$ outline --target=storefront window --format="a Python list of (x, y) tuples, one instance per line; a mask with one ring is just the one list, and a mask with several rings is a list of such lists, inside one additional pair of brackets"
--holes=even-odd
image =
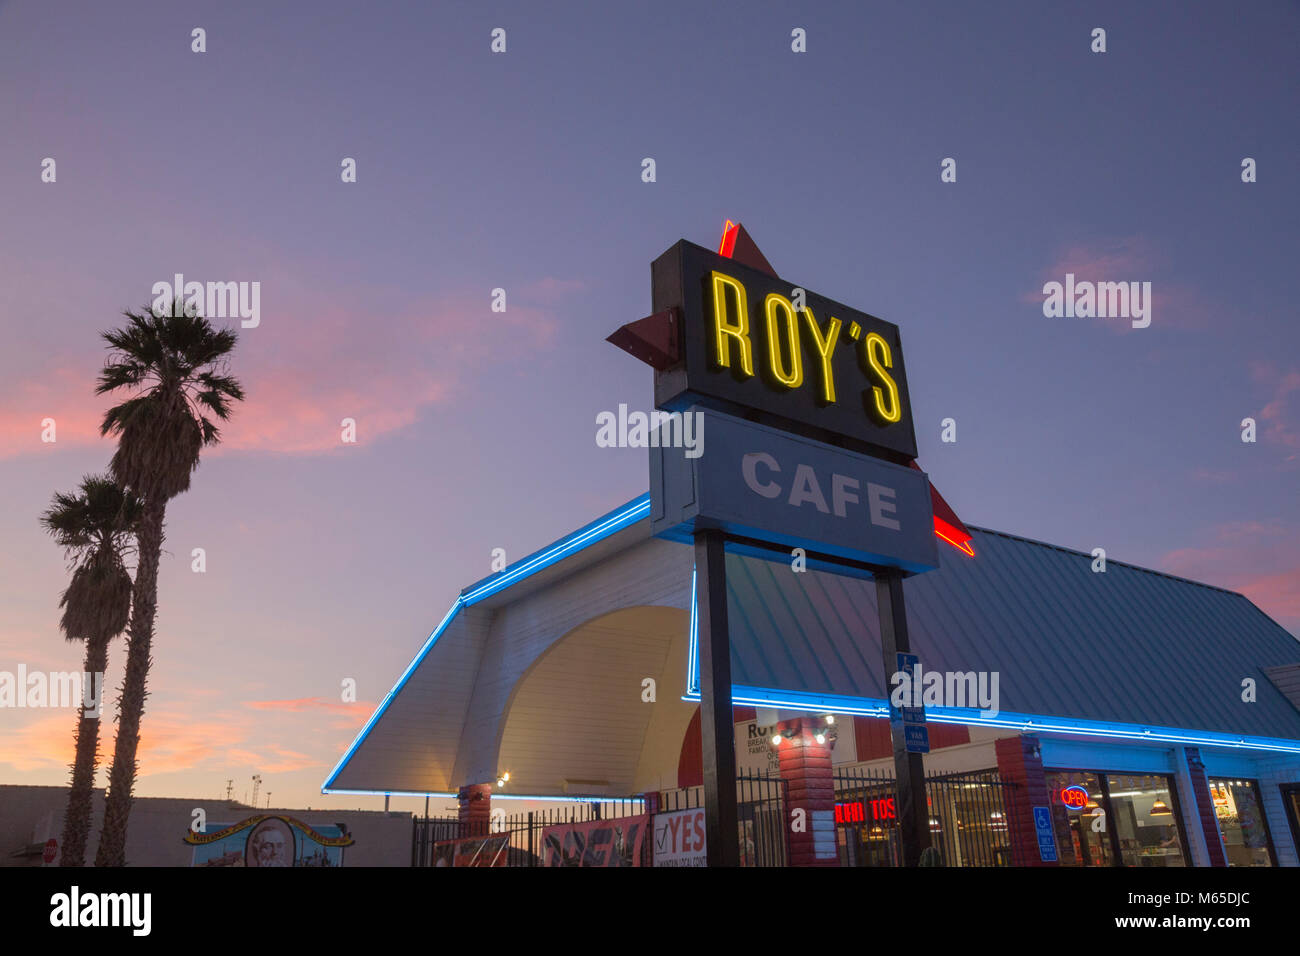
[(1104, 800), (1100, 779), (1095, 773), (1078, 771), (1050, 771), (1045, 774), (1049, 790), (1054, 832), (1056, 837), (1059, 863), (1066, 866), (1114, 866), (1113, 848), (1107, 831), (1107, 816), (1103, 806)]
[(1182, 844), (1180, 823), (1167, 777), (1158, 775), (1125, 775), (1109, 774), (1106, 778), (1110, 803), (1110, 817), (1116, 832), (1122, 865), (1149, 867), (1182, 867), (1187, 865)]
[(1257, 785), (1254, 781), (1225, 778), (1210, 778), (1209, 783), (1211, 796), (1229, 866), (1273, 866), (1271, 843), (1263, 814)]
[(1045, 772), (1060, 865), (1071, 866), (1187, 866), (1182, 830), (1168, 776), (1109, 774), (1084, 771), (1049, 771)]

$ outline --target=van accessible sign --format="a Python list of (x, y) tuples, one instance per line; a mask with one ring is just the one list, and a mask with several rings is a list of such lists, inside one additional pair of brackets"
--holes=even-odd
[(876, 565), (893, 566), (915, 574), (939, 566), (928, 479), (920, 471), (714, 411), (703, 410), (703, 454), (692, 459), (680, 447), (651, 448), (652, 533), (685, 541), (698, 529), (718, 529), (732, 535)]
[(844, 437), (871, 453), (901, 463), (916, 458), (916, 443), (899, 327), (681, 239), (652, 263), (653, 307), (656, 313), (673, 310), (680, 316), (681, 362), (655, 374), (655, 406), (677, 412), (695, 403), (728, 412), (754, 408), (789, 423), (791, 431), (834, 440)]

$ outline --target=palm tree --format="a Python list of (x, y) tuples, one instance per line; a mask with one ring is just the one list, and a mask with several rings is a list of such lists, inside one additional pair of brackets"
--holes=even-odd
[[(52, 505), (40, 518), (42, 524), (75, 563), (75, 570), (59, 604), (63, 609), (60, 626), (68, 640), (85, 642), (84, 678), (103, 681), (110, 641), (126, 629), (130, 607), (132, 582), (123, 560), (139, 517), (139, 501), (105, 476), (86, 476), (76, 493), (55, 493)], [(99, 719), (102, 709), (103, 687), (101, 682), (94, 699), (99, 702), (91, 716), (83, 698), (75, 734), (75, 757), (62, 837), (62, 866), (83, 866), (92, 813), (94, 779), (98, 765)]]
[(112, 477), (140, 498), (142, 510), (137, 532), (138, 556), (128, 635), (128, 656), (119, 701), (118, 725), (102, 831), (95, 866), (124, 866), (127, 826), (137, 768), (136, 757), (145, 699), (157, 602), (157, 575), (167, 501), (188, 489), (203, 447), (218, 443), (220, 430), (209, 415), (222, 420), (229, 418), (232, 400), (243, 400), (244, 392), (237, 380), (224, 373), (236, 340), (234, 330), (215, 330), (205, 318), (175, 307), (170, 313), (156, 314), (147, 308), (138, 314), (127, 311), (125, 327), (102, 334), (111, 351), (98, 380), (97, 395), (127, 389), (130, 396), (106, 412), (100, 434), (118, 436), (118, 446), (109, 466)]

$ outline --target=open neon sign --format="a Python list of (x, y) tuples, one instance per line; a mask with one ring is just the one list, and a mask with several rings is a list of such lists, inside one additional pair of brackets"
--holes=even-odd
[(1089, 800), (1089, 794), (1082, 786), (1072, 785), (1059, 791), (1059, 800), (1069, 809), (1081, 810), (1085, 808)]

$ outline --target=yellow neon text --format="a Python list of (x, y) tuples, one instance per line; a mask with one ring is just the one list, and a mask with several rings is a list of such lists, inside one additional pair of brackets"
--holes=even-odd
[(821, 360), (822, 372), (822, 400), (827, 403), (835, 403), (836, 397), (831, 358), (842, 324), (841, 320), (832, 316), (829, 320), (828, 329), (824, 337), (811, 309), (806, 309), (802, 312), (807, 319)]
[[(739, 343), (740, 363), (745, 375), (753, 376), (752, 350), (749, 338), (749, 324), (746, 292), (740, 281), (713, 270), (712, 276), (713, 310), (715, 338), (715, 361), (719, 367), (731, 368), (730, 337)], [(729, 286), (734, 292), (737, 304), (736, 321), (730, 325), (726, 320), (727, 315), (726, 290)]]
[[(766, 319), (768, 366), (774, 379), (787, 388), (798, 388), (803, 382), (804, 376), (797, 319), (791, 301), (777, 293), (770, 293), (766, 298), (764, 304)], [(785, 338), (790, 357), (791, 370), (782, 369), (781, 350), (777, 332), (778, 310), (785, 312)]]
[(889, 344), (878, 334), (874, 332), (868, 334), (863, 343), (864, 350), (869, 364), (888, 391), (888, 400), (882, 387), (872, 386), (875, 410), (879, 417), (886, 423), (895, 423), (901, 420), (902, 411), (896, 384), (886, 370), (892, 367), (892, 360)]

